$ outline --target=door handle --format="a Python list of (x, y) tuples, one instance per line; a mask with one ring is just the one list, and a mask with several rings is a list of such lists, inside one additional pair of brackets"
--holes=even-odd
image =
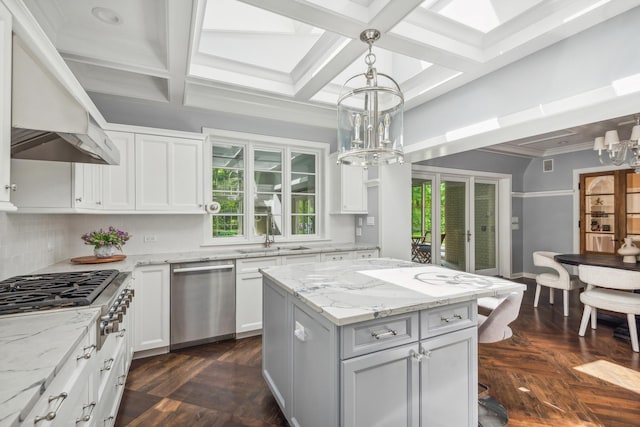
[(231, 270), (234, 268), (234, 264), (225, 264), (223, 265), (206, 266), (194, 267), (176, 268), (171, 272), (176, 273), (182, 273), (193, 272), (203, 271), (226, 270)]
[(471, 240), (472, 232), (471, 234), (470, 230), (467, 230), (467, 242), (470, 242)]

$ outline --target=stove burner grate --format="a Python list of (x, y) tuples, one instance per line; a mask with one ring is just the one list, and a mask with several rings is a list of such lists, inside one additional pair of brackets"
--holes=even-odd
[(71, 272), (16, 276), (0, 282), (0, 314), (16, 313), (63, 306), (81, 306), (91, 304), (118, 274), (118, 270), (98, 270), (94, 271)]

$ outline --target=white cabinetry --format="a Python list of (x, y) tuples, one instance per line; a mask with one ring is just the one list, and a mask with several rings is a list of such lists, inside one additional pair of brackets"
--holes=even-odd
[(260, 258), (240, 259), (236, 261), (236, 333), (241, 334), (253, 331), (258, 331), (262, 329), (262, 276), (258, 269), (279, 265), (280, 261), (279, 257), (264, 257)]
[(135, 209), (135, 137), (133, 133), (121, 132), (106, 132), (120, 153), (120, 164), (103, 167), (102, 183), (103, 201), (103, 209), (107, 210), (130, 211)]
[(336, 156), (335, 154), (330, 157), (329, 163), (331, 204), (330, 213), (335, 214), (363, 214), (367, 213), (367, 190), (366, 186), (367, 174), (367, 170), (361, 167), (357, 167), (340, 164), (335, 163)]
[(136, 304), (134, 314), (134, 352), (160, 349), (160, 352), (166, 352), (170, 344), (170, 268), (168, 264), (158, 265), (136, 267), (133, 273)]
[(354, 254), (354, 258), (356, 259), (375, 258), (379, 257), (379, 252), (376, 248), (372, 250), (365, 250), (355, 251)]
[(0, 3), (0, 211), (16, 210), (10, 202), (12, 187), (10, 172), (10, 134), (11, 124), (10, 120), (11, 100), (11, 75), (12, 67), (11, 63), (12, 53), (12, 17), (8, 10)]
[(201, 140), (196, 140), (153, 135), (136, 134), (135, 152), (136, 164), (136, 206), (137, 210), (162, 211), (184, 211), (203, 212), (203, 163), (202, 159), (203, 145)]
[(75, 209), (100, 209), (102, 204), (102, 168), (107, 166), (88, 164), (79, 164), (49, 161), (12, 159), (11, 164), (11, 178), (18, 188), (11, 195), (11, 200), (23, 212), (69, 212)]
[(337, 261), (353, 259), (355, 258), (355, 256), (354, 252), (350, 251), (345, 251), (341, 252), (323, 253), (321, 256), (321, 261), (325, 262), (326, 261)]
[(96, 405), (97, 396), (95, 394), (93, 372), (97, 345), (96, 338), (96, 329), (89, 327), (89, 331), (69, 354), (68, 358), (56, 372), (51, 384), (47, 385), (46, 389), (24, 420), (23, 425), (36, 426), (63, 425), (81, 420), (74, 425), (89, 425), (90, 417), (86, 422), (82, 420), (86, 414), (90, 416)]

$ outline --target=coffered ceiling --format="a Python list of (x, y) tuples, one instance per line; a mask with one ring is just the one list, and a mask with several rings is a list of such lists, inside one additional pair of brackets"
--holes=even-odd
[[(364, 55), (368, 47), (358, 39), (363, 29), (374, 28), (382, 31), (382, 37), (374, 46), (377, 70), (395, 77), (405, 95), (405, 109), (410, 109), (519, 59), (639, 5), (637, 0), (247, 0), (24, 0), (27, 5), (86, 91), (142, 101), (151, 107), (160, 103), (331, 128), (335, 128), (335, 104), (343, 84), (351, 76), (365, 71)], [(511, 150), (533, 155), (550, 144), (567, 145), (586, 141), (568, 134), (559, 137), (563, 144), (554, 139), (513, 141)]]

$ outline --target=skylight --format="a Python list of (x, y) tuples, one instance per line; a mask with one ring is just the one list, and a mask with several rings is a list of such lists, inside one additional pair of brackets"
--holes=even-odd
[[(436, 2), (431, 9), (443, 16), (484, 33), (487, 33), (524, 12), (542, 0), (521, 0), (517, 1), (507, 0), (450, 0)], [(425, 2), (421, 7), (429, 7), (431, 2)]]

